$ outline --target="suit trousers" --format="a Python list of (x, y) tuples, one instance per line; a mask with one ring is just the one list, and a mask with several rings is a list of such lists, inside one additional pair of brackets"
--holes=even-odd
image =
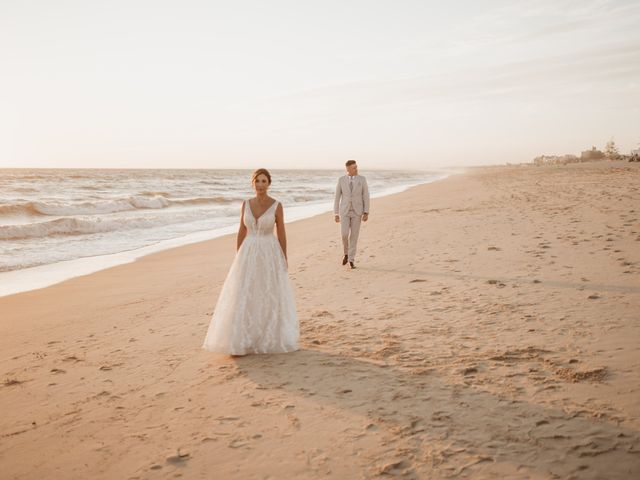
[(351, 213), (341, 217), (341, 232), (343, 244), (344, 255), (348, 255), (348, 261), (354, 262), (361, 223), (361, 216)]

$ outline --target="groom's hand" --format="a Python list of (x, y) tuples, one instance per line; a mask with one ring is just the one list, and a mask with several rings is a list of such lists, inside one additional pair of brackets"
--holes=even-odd
[(340, 216), (338, 215), (336, 215), (334, 216), (335, 220), (336, 223), (340, 223)]
[(364, 213), (362, 216), (362, 221), (366, 222), (368, 219), (368, 213)]

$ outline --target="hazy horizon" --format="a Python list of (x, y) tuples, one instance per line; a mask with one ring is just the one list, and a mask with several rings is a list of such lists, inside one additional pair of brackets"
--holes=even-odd
[(330, 1), (301, 4), (293, 1), (181, 2), (139, 0), (106, 2), (73, 0), (56, 2), (6, 0), (0, 3), (0, 168), (129, 168), (250, 169), (262, 166), (274, 169), (342, 169), (346, 159), (357, 159), (362, 170), (427, 170), (431, 168), (528, 162), (538, 155), (577, 154), (594, 146), (601, 149), (612, 136), (622, 154), (639, 147), (640, 82), (640, 4), (629, 0), (543, 1), (465, 0), (446, 5), (430, 1), (383, 2)]
[[(183, 170), (240, 171), (253, 171), (258, 168), (267, 168), (270, 172), (287, 171), (314, 171), (323, 172), (344, 171), (344, 166), (329, 167), (325, 168), (317, 167), (300, 168), (292, 167), (277, 167), (273, 168), (261, 167), (4, 167), (0, 166), (0, 171), (5, 170), (104, 170), (124, 170), (128, 171), (141, 170), (147, 171), (152, 170), (174, 170), (179, 171)], [(380, 167), (361, 169), (360, 172), (369, 171), (373, 171), (382, 172), (387, 171), (391, 172), (395, 171), (416, 172), (429, 172), (433, 170), (448, 169), (454, 170), (474, 166), (472, 165), (463, 166), (461, 165), (446, 166), (427, 168), (380, 168)]]

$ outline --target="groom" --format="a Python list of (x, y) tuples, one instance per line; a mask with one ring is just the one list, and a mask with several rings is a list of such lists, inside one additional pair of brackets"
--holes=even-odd
[(368, 217), (370, 200), (368, 186), (365, 177), (358, 175), (358, 167), (355, 160), (349, 160), (345, 163), (347, 174), (339, 178), (336, 189), (334, 207), (335, 221), (341, 224), (341, 232), (343, 244), (344, 256), (342, 260), (342, 266), (349, 262), (351, 269), (355, 269), (355, 256), (361, 221), (367, 221)]

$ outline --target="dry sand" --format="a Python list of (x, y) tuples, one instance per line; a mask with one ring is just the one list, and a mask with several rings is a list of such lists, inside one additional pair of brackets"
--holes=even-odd
[(382, 478), (640, 478), (640, 165), (604, 162), (570, 166), (482, 168), (372, 202), (372, 218), (363, 227), (356, 271), (342, 268), (338, 228), (329, 213), (288, 225), (290, 266), (301, 323), (301, 351), (290, 354), (232, 358), (200, 350), (218, 293), (235, 251), (232, 236), (151, 255), (135, 262), (36, 291), (0, 298), (0, 344), (2, 364), (0, 390), (0, 478), (5, 479), (185, 479)]

